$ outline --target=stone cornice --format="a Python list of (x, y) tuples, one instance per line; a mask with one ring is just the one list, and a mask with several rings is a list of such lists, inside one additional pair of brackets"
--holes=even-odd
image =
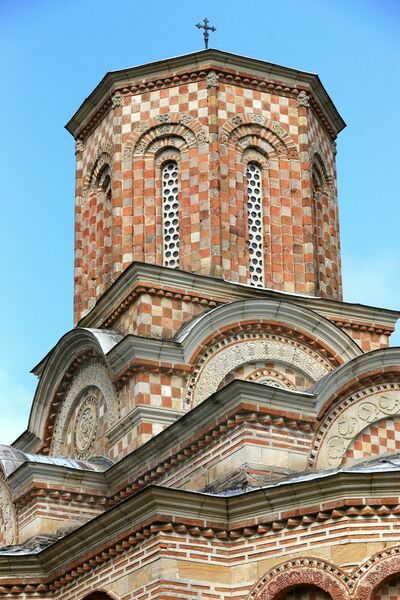
[[(247, 381), (234, 380), (177, 420), (166, 429), (110, 468), (105, 474), (110, 489), (118, 490), (119, 498), (127, 495), (126, 488), (138, 489), (142, 485), (156, 481), (166, 472), (205, 449), (217, 439), (245, 422), (264, 422), (265, 426), (274, 422), (275, 426), (304, 429), (311, 432), (315, 417), (315, 397), (309, 394), (274, 388)], [(129, 473), (129, 483), (122, 489), (120, 484), (126, 480), (126, 473)], [(143, 469), (143, 465), (148, 465), (147, 474)]]
[(210, 49), (185, 55), (108, 73), (105, 76), (67, 124), (66, 129), (76, 138), (84, 138), (112, 106), (112, 97), (115, 93), (120, 94), (128, 93), (132, 94), (195, 80), (206, 77), (208, 72), (212, 71), (219, 75), (220, 79), (240, 85), (286, 94), (293, 94), (297, 97), (300, 90), (310, 92), (313, 106), (334, 139), (345, 126), (344, 122), (322, 84), (318, 75), (282, 66), (256, 59), (241, 56), (214, 49)]
[(141, 404), (137, 404), (134, 408), (117, 423), (112, 429), (107, 432), (107, 436), (111, 445), (114, 445), (126, 432), (130, 431), (139, 423), (143, 420), (171, 425), (180, 417), (186, 413), (183, 411), (174, 410), (170, 408), (155, 407), (150, 405)]
[(202, 304), (211, 308), (237, 299), (253, 297), (288, 301), (317, 312), (342, 327), (372, 328), (381, 332), (391, 334), (395, 324), (400, 315), (399, 311), (321, 298), (281, 292), (269, 289), (259, 289), (249, 286), (228, 282), (216, 277), (206, 276), (139, 262), (134, 262), (119, 276), (110, 288), (101, 296), (92, 310), (79, 321), (78, 327), (110, 327), (120, 315), (143, 293), (175, 297)]
[[(86, 495), (106, 496), (108, 491), (105, 482), (104, 473), (100, 472), (85, 470), (77, 470), (48, 463), (32, 462), (26, 462), (13, 472), (8, 481), (13, 491), (14, 498), (20, 499), (23, 494), (27, 493), (31, 498), (36, 495), (31, 492), (35, 489), (47, 488), (50, 493), (52, 489), (60, 489), (65, 491), (69, 488), (73, 489), (84, 488)], [(59, 487), (62, 480), (62, 488)]]
[[(159, 481), (165, 473), (172, 472), (186, 461), (203, 452), (218, 440), (237, 428), (247, 424), (296, 430), (308, 434), (312, 431), (315, 420), (315, 398), (312, 394), (275, 388), (247, 381), (234, 380), (193, 409), (180, 417), (166, 429), (104, 472), (76, 471), (51, 464), (35, 463), (25, 463), (10, 475), (9, 481), (14, 497), (21, 506), (38, 498), (56, 498), (55, 494), (58, 490), (60, 500), (86, 502), (88, 496), (95, 496), (93, 503), (102, 505), (113, 504), (133, 494), (144, 487)], [(154, 416), (150, 407), (139, 407), (129, 418), (138, 418), (148, 411)], [(121, 434), (121, 423), (110, 434), (115, 437)], [(70, 497), (64, 499), (65, 487)]]
[[(272, 535), (296, 528), (306, 528), (315, 523), (321, 526), (337, 521), (382, 519), (399, 514), (397, 482), (391, 472), (369, 473), (342, 472), (327, 474), (316, 482), (312, 479), (273, 486), (231, 497), (214, 496), (174, 489), (151, 486), (100, 515), (36, 555), (14, 555), (7, 552), (0, 553), (0, 595), (45, 592), (55, 591), (97, 567), (143, 543), (153, 536), (173, 533), (178, 536), (200, 537), (206, 540), (217, 538), (225, 547), (225, 557), (234, 541), (233, 551), (237, 553), (237, 544), (242, 539)], [(24, 582), (16, 584), (16, 580)]]

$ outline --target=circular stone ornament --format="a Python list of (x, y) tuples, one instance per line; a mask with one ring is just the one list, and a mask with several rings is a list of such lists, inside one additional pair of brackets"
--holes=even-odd
[(98, 403), (96, 398), (92, 395), (89, 395), (83, 402), (78, 412), (73, 434), (74, 444), (78, 458), (86, 458), (94, 443), (96, 438), (98, 422), (97, 416), (98, 408)]

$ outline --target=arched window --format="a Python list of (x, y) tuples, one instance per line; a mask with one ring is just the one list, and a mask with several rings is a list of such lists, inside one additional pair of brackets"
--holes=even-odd
[(175, 268), (179, 268), (179, 248), (180, 244), (179, 235), (179, 172), (178, 163), (174, 160), (169, 160), (162, 165), (162, 207), (163, 229), (163, 263), (165, 267)]
[(249, 162), (246, 169), (247, 185), (247, 203), (248, 225), (249, 263), (250, 285), (260, 287), (264, 286), (263, 236), (262, 193), (262, 172), (260, 166), (254, 162)]

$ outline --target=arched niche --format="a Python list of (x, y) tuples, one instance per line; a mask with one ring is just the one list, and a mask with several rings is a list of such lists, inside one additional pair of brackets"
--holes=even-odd
[(86, 595), (85, 595), (80, 599), (83, 600), (119, 600), (119, 598), (114, 594), (113, 593), (101, 590), (95, 590)]
[(346, 580), (346, 576), (341, 570), (325, 560), (314, 558), (303, 557), (292, 559), (279, 564), (268, 572), (257, 583), (250, 592), (248, 600), (348, 600), (349, 592)]
[(279, 595), (279, 600), (332, 600), (332, 596), (320, 588), (316, 586), (308, 585), (300, 585), (294, 587), (287, 591)]

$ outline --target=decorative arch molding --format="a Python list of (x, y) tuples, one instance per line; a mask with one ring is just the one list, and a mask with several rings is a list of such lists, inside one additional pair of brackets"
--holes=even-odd
[(112, 158), (114, 150), (111, 144), (107, 144), (106, 149), (100, 147), (97, 152), (97, 158), (88, 170), (88, 173), (84, 187), (84, 190), (95, 189), (100, 175), (104, 168), (109, 167), (110, 174), (112, 169)]
[(305, 344), (308, 338), (332, 364), (333, 368), (361, 355), (362, 351), (353, 339), (329, 320), (310, 310), (286, 301), (270, 300), (252, 298), (236, 301), (222, 305), (192, 320), (175, 336), (174, 340), (182, 344), (185, 360), (193, 365), (197, 358), (215, 338), (216, 334), (231, 329), (233, 325), (238, 326), (252, 323), (262, 329), (262, 323), (268, 323), (281, 327), (285, 327), (304, 339)]
[(40, 378), (33, 401), (28, 427), (28, 431), (44, 441), (46, 437), (46, 432), (51, 414), (58, 413), (60, 403), (70, 385), (73, 375), (70, 371), (74, 371), (85, 357), (96, 357), (103, 362), (105, 368), (111, 375), (111, 369), (108, 364), (107, 353), (122, 339), (121, 335), (113, 331), (108, 331), (93, 329), (77, 328), (64, 335), (45, 359), (33, 370)]
[[(193, 320), (175, 337), (175, 341), (181, 342), (185, 360), (195, 366), (188, 382), (186, 393), (186, 406), (196, 404), (216, 391), (223, 378), (231, 371), (242, 364), (256, 360), (277, 360), (298, 369), (313, 381), (316, 381), (342, 362), (360, 354), (361, 350), (356, 343), (334, 324), (313, 312), (290, 303), (257, 299), (245, 299), (221, 306)], [(233, 328), (240, 331), (232, 335)]]
[(258, 331), (239, 333), (227, 336), (213, 344), (204, 352), (188, 382), (186, 396), (186, 405), (191, 406), (199, 404), (215, 392), (224, 378), (237, 367), (253, 361), (279, 361), (279, 363), (292, 368), (299, 373), (314, 381), (327, 374), (331, 367), (327, 361), (305, 345), (287, 338), (258, 330)]
[(125, 147), (123, 154), (125, 160), (130, 159), (134, 154), (144, 155), (155, 141), (167, 137), (177, 137), (183, 139), (188, 149), (209, 142), (206, 131), (199, 121), (188, 114), (180, 113), (171, 113), (169, 114), (160, 114), (151, 119), (139, 123), (132, 132)]
[(352, 441), (364, 430), (369, 426), (380, 421), (400, 414), (400, 382), (396, 383), (383, 383), (367, 387), (353, 394), (338, 404), (334, 408), (324, 420), (317, 434), (318, 443), (318, 452), (314, 463), (318, 469), (339, 467)]
[(74, 441), (76, 457), (82, 459), (87, 459), (91, 456), (87, 455), (95, 441), (100, 400), (104, 399), (110, 426), (114, 425), (118, 422), (119, 410), (117, 393), (104, 362), (100, 359), (93, 358), (87, 362), (77, 371), (57, 413), (51, 443), (51, 455), (62, 455), (65, 444), (67, 428), (74, 410), (81, 404), (74, 432)]
[(287, 131), (278, 122), (267, 119), (261, 115), (254, 113), (244, 113), (246, 114), (236, 115), (226, 122), (221, 129), (219, 140), (221, 144), (237, 148), (237, 144), (244, 149), (257, 142), (253, 138), (258, 138), (263, 140), (273, 148), (275, 156), (282, 155), (287, 155), (289, 158), (298, 159), (298, 153), (297, 146)]
[(246, 379), (253, 382), (267, 384), (264, 382), (271, 380), (271, 383), (267, 383), (268, 385), (272, 385), (274, 387), (279, 387), (283, 389), (288, 389), (296, 392), (296, 389), (292, 382), (280, 372), (275, 369), (271, 368), (257, 368), (248, 375)]
[(118, 596), (113, 592), (104, 589), (95, 589), (89, 592), (86, 591), (80, 598), (80, 600), (120, 600), (120, 596)]
[(329, 562), (319, 559), (311, 557), (302, 558), (289, 560), (278, 565), (271, 570), (257, 583), (248, 596), (248, 600), (275, 600), (296, 586), (301, 585), (315, 586), (329, 594), (333, 600), (347, 600), (349, 596), (348, 577), (339, 569)]
[[(390, 348), (377, 350), (358, 356), (340, 367), (315, 384), (310, 391), (317, 396), (317, 408), (320, 423), (315, 435), (309, 458), (309, 466), (326, 464), (330, 468), (339, 464), (349, 444), (366, 426), (381, 419), (400, 414), (400, 348)], [(327, 460), (330, 452), (331, 460)]]
[(353, 572), (353, 577), (356, 583), (354, 589), (354, 596), (355, 600), (375, 600), (375, 594), (379, 587), (380, 587), (393, 577), (400, 577), (400, 546), (395, 546), (379, 552), (374, 555), (360, 566), (357, 570)]

